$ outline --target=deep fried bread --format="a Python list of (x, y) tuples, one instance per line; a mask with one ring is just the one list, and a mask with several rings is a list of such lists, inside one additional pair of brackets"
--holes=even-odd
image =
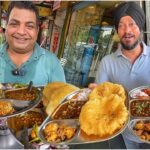
[(117, 131), (122, 128), (125, 122), (127, 121), (128, 117), (128, 112), (126, 107), (123, 101), (119, 100), (121, 98), (117, 95), (110, 95), (112, 96), (102, 98), (100, 99), (89, 100), (82, 108), (81, 111), (79, 118), (80, 124), (81, 129), (88, 135), (97, 135), (100, 137), (106, 137), (106, 136), (114, 134)]
[(109, 82), (105, 82), (101, 84), (100, 84), (93, 90), (89, 96), (89, 100), (94, 100), (92, 99), (99, 98), (108, 97), (113, 94), (113, 95), (117, 95), (121, 98), (119, 99), (125, 102), (126, 98), (126, 93), (122, 85), (118, 84), (116, 84)]
[(46, 86), (45, 87), (43, 91), (43, 105), (45, 106), (46, 112), (49, 115), (51, 115), (54, 110), (61, 102), (67, 95), (77, 90), (79, 90), (79, 88), (70, 84), (65, 83), (61, 82), (53, 82), (51, 83), (50, 83)]

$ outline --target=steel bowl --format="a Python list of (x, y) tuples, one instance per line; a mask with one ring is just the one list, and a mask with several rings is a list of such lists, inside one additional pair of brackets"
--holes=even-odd
[[(135, 137), (138, 141), (150, 144), (150, 141), (139, 138), (141, 137), (139, 136), (135, 133), (135, 129), (133, 128), (135, 128), (135, 124), (140, 121), (147, 122), (149, 122), (150, 124), (150, 118), (148, 119), (135, 119), (131, 120), (129, 124), (128, 125), (129, 129), (131, 132)], [(150, 137), (150, 134), (149, 135)]]
[[(79, 124), (78, 119), (67, 119), (51, 120), (50, 122), (49, 118), (50, 120), (49, 116), (42, 124), (39, 129), (39, 133), (38, 135), (42, 142), (46, 144), (59, 145), (63, 144), (67, 144), (71, 142), (71, 140), (72, 142), (74, 138), (76, 138), (77, 135), (79, 130)], [(56, 142), (58, 141), (53, 142), (55, 141), (48, 142), (45, 137), (44, 134), (44, 132), (43, 131), (48, 124), (52, 124), (50, 123), (56, 123), (59, 125), (57, 126), (63, 125), (67, 125), (67, 126), (75, 128), (76, 130), (73, 136), (73, 137), (70, 137), (72, 138), (67, 140)]]
[[(129, 95), (129, 97), (130, 99), (150, 99), (150, 96), (146, 95), (147, 94), (141, 91), (141, 90), (150, 88), (150, 86), (142, 86), (132, 89), (131, 91), (129, 91), (128, 95)], [(140, 97), (141, 97), (141, 98)], [(142, 98), (143, 97), (143, 98)]]

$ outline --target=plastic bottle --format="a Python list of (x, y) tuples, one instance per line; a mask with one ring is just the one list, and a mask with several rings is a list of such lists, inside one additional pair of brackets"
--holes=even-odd
[(88, 76), (92, 62), (94, 53), (94, 48), (92, 46), (88, 45), (86, 46), (85, 47), (82, 60), (81, 67), (81, 73), (82, 77), (81, 82), (81, 86), (85, 87), (86, 85), (87, 87), (87, 82)]
[(88, 45), (86, 46), (85, 47), (82, 60), (81, 67), (81, 72), (84, 73), (88, 73), (90, 69), (90, 67), (92, 63), (94, 52), (94, 48), (92, 46)]

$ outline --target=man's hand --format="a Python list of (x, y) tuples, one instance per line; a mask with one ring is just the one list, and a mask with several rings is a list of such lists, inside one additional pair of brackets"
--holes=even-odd
[(96, 83), (91, 83), (88, 85), (88, 89), (89, 87), (92, 91), (95, 87), (97, 87), (98, 84)]

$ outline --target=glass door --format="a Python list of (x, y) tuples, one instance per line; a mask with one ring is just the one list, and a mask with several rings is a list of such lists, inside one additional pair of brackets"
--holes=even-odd
[(90, 76), (94, 78), (95, 77), (96, 67), (99, 62), (103, 56), (111, 52), (111, 40), (113, 33), (114, 29), (112, 24), (109, 22), (112, 22), (112, 17), (110, 20), (110, 16), (109, 16), (107, 17), (105, 12), (109, 13), (111, 16), (113, 12), (107, 11), (111, 9), (104, 7), (102, 7), (101, 4), (95, 3), (96, 4), (91, 4), (91, 5), (81, 9), (74, 11), (71, 18), (70, 25), (68, 30), (68, 34), (66, 39), (64, 52), (63, 57), (63, 59), (67, 61), (66, 62), (64, 66), (64, 68), (66, 79), (67, 82), (76, 85), (80, 87), (85, 87), (88, 85), (89, 79)]

